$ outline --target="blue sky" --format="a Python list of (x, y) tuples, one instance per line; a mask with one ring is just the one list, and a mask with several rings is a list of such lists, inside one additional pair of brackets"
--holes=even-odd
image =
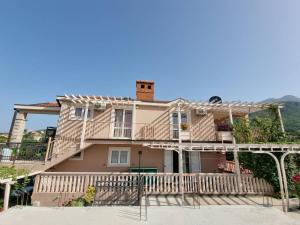
[[(122, 96), (135, 96), (135, 79), (153, 79), (156, 83), (156, 99), (173, 99), (177, 97), (204, 100), (215, 94), (227, 100), (241, 100), (258, 101), (271, 97), (278, 97), (288, 94), (300, 96), (300, 12), (300, 1), (253, 0), (249, 1), (233, 0), (150, 0), (111, 0), (77, 1), (57, 0), (45, 1), (1, 0), (0, 5), (0, 71), (1, 85), (0, 92), (2, 97), (0, 103), (0, 131), (7, 131), (10, 125), (14, 103), (33, 103), (56, 100), (54, 96), (69, 93)], [(56, 118), (41, 116), (29, 116), (28, 129), (42, 128), (47, 125), (55, 125)]]

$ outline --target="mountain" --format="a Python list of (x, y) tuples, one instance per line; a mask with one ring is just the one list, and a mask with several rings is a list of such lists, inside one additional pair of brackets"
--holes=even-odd
[(264, 103), (271, 103), (286, 102), (300, 102), (300, 98), (297, 97), (292, 95), (285, 95), (285, 96), (275, 99), (277, 98), (270, 98), (263, 101), (261, 102)]
[(263, 101), (261, 102), (264, 103), (282, 103), (284, 107), (285, 108), (281, 109), (284, 125), (287, 132), (291, 134), (296, 136), (300, 136), (300, 98), (297, 97), (292, 95), (287, 95), (280, 98), (270, 98)]

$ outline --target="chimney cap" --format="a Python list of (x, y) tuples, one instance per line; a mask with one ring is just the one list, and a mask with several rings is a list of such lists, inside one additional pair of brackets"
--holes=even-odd
[(152, 83), (153, 85), (154, 81), (152, 80), (136, 80), (136, 83)]

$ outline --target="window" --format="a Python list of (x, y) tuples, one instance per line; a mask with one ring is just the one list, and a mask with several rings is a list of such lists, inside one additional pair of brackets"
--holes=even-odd
[(74, 155), (69, 159), (71, 160), (83, 160), (83, 152), (84, 151), (80, 152)]
[(142, 83), (141, 88), (145, 88), (145, 85), (143, 84)]
[(148, 89), (151, 89), (151, 85), (148, 85)]
[[(84, 117), (85, 112), (85, 108), (83, 107), (75, 107), (73, 116), (72, 117), (72, 118), (79, 119), (83, 119)], [(91, 118), (92, 114), (92, 113), (91, 109), (88, 109), (88, 111), (87, 118)]]
[(109, 149), (108, 165), (111, 166), (129, 166), (130, 164), (130, 148), (120, 147), (113, 147)]

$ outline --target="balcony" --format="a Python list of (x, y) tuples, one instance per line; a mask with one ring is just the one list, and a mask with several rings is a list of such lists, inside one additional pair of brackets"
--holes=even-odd
[(180, 133), (179, 130), (179, 126), (175, 124), (169, 124), (159, 123), (155, 124), (149, 123), (140, 123), (128, 124), (109, 122), (102, 122), (88, 121), (86, 129), (85, 139), (124, 139), (147, 140), (164, 140), (162, 141), (179, 140), (179, 132), (182, 140), (205, 141), (216, 141), (216, 131), (214, 125), (200, 124), (195, 125), (191, 126), (185, 125), (180, 127)]
[(217, 124), (216, 127), (216, 135), (217, 141), (219, 141), (223, 143), (226, 142), (232, 142), (233, 140), (233, 132), (232, 134), (233, 129), (232, 129), (231, 125), (224, 123), (220, 124)]

